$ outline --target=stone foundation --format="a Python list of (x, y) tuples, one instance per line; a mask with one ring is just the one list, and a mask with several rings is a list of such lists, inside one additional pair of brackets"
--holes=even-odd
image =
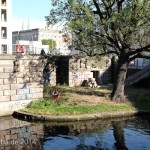
[(13, 111), (18, 110), (21, 108), (23, 108), (29, 104), (32, 100), (35, 100), (43, 98), (43, 87), (42, 83), (43, 75), (43, 70), (44, 64), (42, 60), (39, 56), (23, 56), (20, 58), (15, 57), (17, 56), (0, 56), (0, 116), (5, 115), (11, 114)]

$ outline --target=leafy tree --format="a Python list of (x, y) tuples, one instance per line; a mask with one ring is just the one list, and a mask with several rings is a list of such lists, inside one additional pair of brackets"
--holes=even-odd
[(103, 55), (114, 55), (118, 58), (117, 60), (118, 64), (116, 81), (114, 81), (112, 94), (111, 95), (111, 99), (115, 101), (120, 101), (125, 100), (124, 89), (125, 82), (127, 70), (129, 62), (135, 59), (140, 57), (149, 58), (148, 52), (150, 52), (150, 41), (146, 40), (150, 37), (150, 0), (52, 0), (53, 7), (50, 12), (50, 15), (46, 17), (48, 25), (59, 23), (66, 25), (71, 29), (73, 33), (74, 43), (76, 49), (85, 52), (88, 56)]
[(56, 49), (56, 41), (52, 39), (43, 39), (42, 41), (42, 45), (49, 45), (49, 48), (50, 50), (53, 49), (51, 50)]

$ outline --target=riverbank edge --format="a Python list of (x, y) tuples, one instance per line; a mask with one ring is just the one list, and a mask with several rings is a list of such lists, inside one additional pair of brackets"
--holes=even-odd
[(150, 113), (150, 110), (134, 110), (130, 111), (125, 111), (111, 112), (107, 112), (92, 114), (73, 115), (60, 115), (56, 116), (50, 115), (44, 115), (32, 114), (20, 111), (14, 111), (13, 116), (14, 117), (19, 119), (23, 119), (29, 121), (44, 121), (57, 122), (55, 121), (60, 122), (66, 122), (71, 121), (69, 122), (76, 121), (83, 121), (94, 120), (108, 118), (124, 117), (131, 116), (135, 116), (139, 115), (146, 114)]

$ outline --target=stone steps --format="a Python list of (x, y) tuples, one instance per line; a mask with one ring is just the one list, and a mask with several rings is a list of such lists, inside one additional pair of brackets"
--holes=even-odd
[(146, 67), (133, 75), (131, 77), (127, 78), (125, 82), (125, 86), (130, 86), (142, 80), (142, 79), (150, 77), (150, 66), (148, 66)]

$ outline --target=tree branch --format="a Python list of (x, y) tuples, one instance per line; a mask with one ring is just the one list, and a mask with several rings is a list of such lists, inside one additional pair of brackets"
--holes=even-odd
[(139, 56), (139, 53), (129, 58), (129, 62), (130, 62), (135, 59), (138, 58), (139, 58), (140, 54)]
[(94, 14), (98, 14), (100, 18), (101, 22), (103, 19), (103, 15), (97, 2), (95, 1), (97, 0), (93, 0), (93, 2), (97, 10), (98, 11), (93, 11)]
[[(111, 36), (100, 34), (100, 36), (105, 38), (113, 44), (115, 44), (118, 49), (120, 50), (120, 47), (117, 41), (110, 37)], [(119, 51), (118, 52), (119, 54)]]
[(145, 50), (145, 51), (150, 52), (150, 44), (149, 44), (146, 46), (141, 48), (135, 49), (131, 49), (134, 50), (130, 52), (129, 51), (128, 56), (134, 55), (141, 52)]
[(107, 4), (109, 3), (105, 0), (102, 0), (103, 3), (105, 7), (108, 17), (109, 19), (111, 16), (112, 8), (115, 3), (115, 0), (113, 0), (112, 4)]
[(117, 0), (118, 13), (120, 13), (122, 10), (122, 3), (126, 0)]

